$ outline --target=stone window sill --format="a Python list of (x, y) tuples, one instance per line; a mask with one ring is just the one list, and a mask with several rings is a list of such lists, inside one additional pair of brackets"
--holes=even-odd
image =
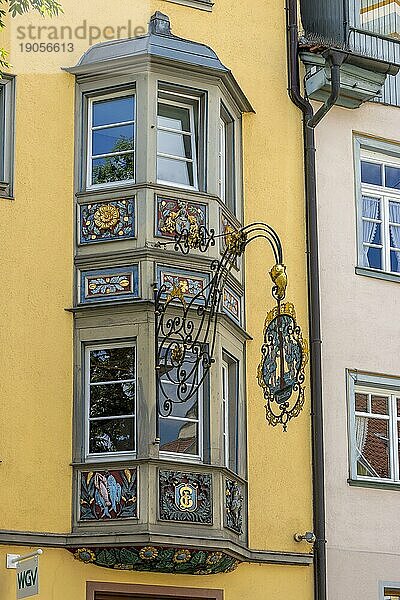
[(213, 6), (213, 2), (209, 0), (166, 0), (166, 1), (178, 4), (197, 9), (208, 11), (212, 11)]
[(398, 274), (390, 273), (383, 271), (375, 269), (364, 267), (355, 267), (355, 274), (370, 277), (378, 279), (400, 283), (400, 273)]
[(400, 491), (400, 482), (373, 481), (367, 480), (358, 480), (348, 479), (348, 484), (353, 487), (358, 487), (378, 489), (386, 489), (396, 491)]

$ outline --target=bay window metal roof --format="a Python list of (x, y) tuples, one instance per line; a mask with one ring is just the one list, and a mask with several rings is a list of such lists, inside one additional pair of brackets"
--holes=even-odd
[(204, 73), (220, 78), (237, 102), (240, 109), (244, 112), (255, 112), (231, 72), (220, 60), (217, 55), (209, 46), (173, 35), (171, 29), (169, 17), (158, 11), (150, 19), (148, 34), (134, 38), (120, 39), (97, 43), (86, 51), (75, 66), (63, 68), (68, 72), (79, 76), (83, 76), (112, 69), (116, 72), (130, 64), (149, 61), (183, 68), (188, 71)]

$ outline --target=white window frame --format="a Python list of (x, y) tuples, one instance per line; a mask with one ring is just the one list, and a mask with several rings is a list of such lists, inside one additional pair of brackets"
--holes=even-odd
[[(137, 447), (138, 417), (137, 412), (137, 345), (135, 340), (128, 340), (119, 342), (109, 342), (90, 344), (85, 345), (84, 350), (84, 378), (85, 430), (85, 454), (86, 460), (106, 459), (111, 461), (116, 458), (127, 457), (132, 458), (136, 457)], [(119, 348), (126, 348), (129, 347), (134, 347), (134, 361), (135, 377), (133, 381), (134, 387), (134, 411), (133, 415), (124, 415), (116, 417), (121, 419), (134, 417), (134, 447), (131, 451), (115, 452), (90, 453), (90, 429), (89, 425), (91, 420), (90, 415), (90, 390), (91, 386), (90, 377), (90, 352), (96, 350)], [(132, 380), (119, 380), (115, 383), (119, 383)], [(92, 418), (96, 421), (102, 418)], [(104, 420), (109, 420), (113, 417), (108, 418), (104, 418)], [(108, 384), (113, 383), (111, 380)]]
[[(184, 189), (199, 191), (199, 185), (198, 161), (197, 152), (195, 115), (193, 103), (196, 103), (198, 111), (198, 123), (200, 123), (200, 107), (199, 98), (192, 96), (177, 93), (160, 89), (157, 100), (157, 136), (159, 131), (165, 131), (190, 136), (191, 143), (192, 159), (188, 159), (184, 157), (178, 157), (164, 153), (158, 151), (158, 143), (157, 141), (156, 164), (156, 168), (158, 173), (158, 157), (166, 158), (180, 162), (192, 163), (193, 173), (193, 186), (157, 178), (157, 183)], [(158, 106), (160, 103), (190, 110), (189, 111), (190, 132), (187, 132), (158, 125)], [(164, 94), (171, 96), (176, 96), (178, 100), (173, 100), (163, 97)], [(183, 101), (187, 98), (187, 102)]]
[(13, 193), (14, 149), (15, 123), (15, 77), (3, 76), (0, 80), (0, 88), (2, 92), (0, 99), (0, 142), (1, 146), (0, 157), (0, 197), (11, 197)]
[[(198, 419), (193, 419), (173, 416), (172, 414), (167, 417), (164, 417), (158, 414), (158, 418), (160, 421), (160, 429), (162, 420), (166, 420), (171, 419), (177, 421), (196, 423), (198, 424), (198, 446), (199, 452), (197, 455), (191, 454), (172, 452), (164, 451), (160, 450), (159, 453), (160, 458), (173, 460), (174, 461), (178, 460), (182, 462), (197, 463), (204, 461), (204, 389), (205, 381), (199, 386), (197, 393), (198, 395), (197, 399), (198, 405)], [(166, 378), (161, 380), (171, 385), (170, 379)], [(199, 373), (199, 378), (201, 381), (202, 374), (200, 368)]]
[[(359, 249), (358, 256), (358, 266), (362, 268), (369, 269), (393, 275), (400, 275), (400, 271), (391, 271), (390, 250), (398, 250), (391, 246), (390, 232), (389, 207), (389, 202), (392, 201), (400, 202), (400, 189), (398, 190), (377, 185), (365, 183), (361, 182), (361, 162), (364, 161), (381, 165), (382, 170), (386, 166), (391, 166), (400, 168), (400, 157), (371, 149), (361, 148), (358, 163), (359, 175), (358, 230)], [(380, 219), (376, 221), (381, 223), (381, 244), (364, 244), (363, 237), (363, 200), (363, 196), (380, 199)], [(372, 267), (364, 264), (364, 246), (368, 246), (378, 248), (382, 248), (382, 268)]]
[(227, 124), (220, 113), (219, 122), (219, 140), (218, 163), (218, 191), (220, 199), (225, 203), (226, 201), (226, 180), (227, 176), (226, 169), (226, 146)]
[[(400, 417), (397, 416), (397, 406), (396, 399), (400, 397), (400, 380), (357, 373), (358, 372), (348, 372), (349, 394), (349, 418), (350, 478), (354, 481), (365, 481), (379, 484), (382, 483), (389, 483), (400, 485), (400, 477), (399, 454), (398, 450), (399, 444), (399, 436), (397, 425), (400, 421)], [(391, 476), (387, 478), (364, 476), (357, 474), (357, 453), (355, 435), (356, 428), (355, 424), (356, 420), (356, 416), (366, 417), (388, 421), (390, 474)], [(356, 393), (376, 395), (380, 395), (388, 397), (388, 402), (389, 414), (386, 416), (369, 412), (365, 413), (360, 411), (355, 411), (355, 397)]]
[(230, 408), (229, 395), (229, 365), (227, 361), (223, 359), (222, 362), (222, 388), (221, 392), (222, 402), (222, 415), (223, 449), (223, 465), (227, 468), (229, 468), (230, 462), (230, 438), (229, 415)]
[[(98, 96), (92, 96), (88, 98), (87, 113), (87, 125), (86, 129), (87, 141), (86, 170), (86, 189), (91, 190), (96, 189), (107, 189), (111, 187), (119, 187), (134, 184), (136, 177), (136, 158), (137, 150), (136, 146), (137, 124), (137, 98), (134, 88), (129, 90), (123, 90), (113, 93), (108, 93)], [(133, 125), (134, 132), (133, 141), (133, 151), (126, 151), (93, 156), (92, 153), (92, 132), (106, 128), (120, 126), (123, 125)], [(121, 155), (123, 154), (133, 154), (133, 170), (134, 174), (132, 179), (120, 181), (92, 184), (92, 161), (95, 159)], [(118, 122), (103, 126), (99, 126), (93, 127), (92, 123), (93, 117), (93, 104), (100, 101), (109, 100), (122, 97), (127, 97), (132, 95), (134, 99), (134, 117), (132, 121)]]

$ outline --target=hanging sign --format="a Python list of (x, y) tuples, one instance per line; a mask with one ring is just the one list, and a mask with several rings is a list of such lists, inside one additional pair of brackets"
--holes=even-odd
[(22, 560), (17, 563), (16, 575), (17, 593), (17, 600), (37, 595), (39, 591), (39, 571), (38, 556), (34, 556), (33, 558)]

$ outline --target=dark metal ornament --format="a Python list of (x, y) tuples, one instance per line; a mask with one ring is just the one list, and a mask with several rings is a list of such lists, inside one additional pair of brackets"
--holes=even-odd
[[(213, 363), (218, 319), (221, 309), (224, 286), (231, 270), (250, 242), (262, 238), (268, 242), (273, 252), (275, 264), (269, 273), (273, 282), (272, 295), (278, 301), (276, 310), (280, 311), (281, 303), (285, 297), (287, 282), (286, 268), (283, 262), (282, 246), (278, 234), (266, 223), (253, 223), (238, 229), (224, 233), (225, 248), (221, 259), (212, 261), (210, 267), (211, 273), (209, 282), (194, 297), (187, 296), (184, 289), (178, 285), (169, 290), (163, 285), (155, 291), (155, 338), (156, 394), (157, 412), (159, 416), (170, 416), (175, 404), (185, 403), (196, 394), (204, 382)], [(259, 369), (258, 379), (267, 400), (267, 420), (272, 426), (282, 422), (285, 430), (288, 421), (299, 413), (304, 402), (304, 391), (301, 386), (304, 376), (304, 366), (300, 369), (296, 358), (290, 359), (290, 351), (297, 358), (296, 349), (302, 334), (292, 314), (286, 320), (279, 314), (279, 327), (265, 333), (263, 350), (266, 366)], [(194, 232), (188, 228), (177, 232), (175, 239), (175, 250), (187, 255), (192, 249), (204, 253), (216, 243), (215, 230), (200, 226)], [(273, 361), (271, 357), (282, 356), (283, 376), (278, 383), (284, 387), (287, 379), (286, 399), (283, 390), (279, 396), (276, 389), (276, 380), (272, 378)], [(297, 391), (300, 395), (293, 409), (287, 404), (291, 395)], [(271, 408), (273, 401), (279, 406), (279, 413), (274, 413)], [(291, 369), (293, 384), (289, 385), (287, 368)], [(159, 420), (158, 418), (155, 443), (159, 443)]]

